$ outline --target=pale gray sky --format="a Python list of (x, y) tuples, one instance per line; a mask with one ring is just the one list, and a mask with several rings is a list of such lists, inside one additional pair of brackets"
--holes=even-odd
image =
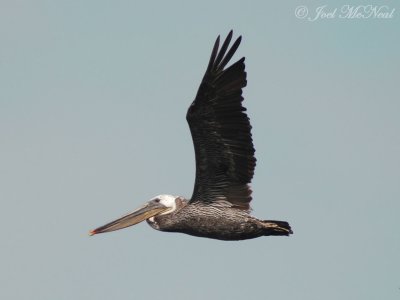
[[(1, 234), (0, 267), (0, 299), (80, 300), (95, 299), (289, 299), (326, 300), (349, 299), (400, 299), (400, 117), (399, 89), (400, 67), (400, 8), (397, 1), (385, 1), (386, 9), (396, 11), (391, 19), (355, 19), (338, 17), (343, 5), (379, 4), (383, 1), (295, 1), (283, 3), (262, 1), (204, 1), (196, 4), (185, 1), (143, 2), (123, 1), (4, 1), (0, 2), (0, 222)], [(244, 92), (246, 106), (251, 119), (258, 163), (252, 186), (254, 191), (253, 214), (261, 218), (288, 220), (294, 229), (294, 236), (262, 238), (240, 242), (224, 242), (155, 231), (145, 223), (119, 232), (88, 237), (89, 230), (131, 210), (159, 193), (179, 194), (190, 198), (194, 180), (194, 156), (190, 134), (185, 119), (186, 109), (194, 97), (206, 66), (217, 34), (225, 36), (231, 28), (244, 39), (234, 59), (245, 56), (249, 82)], [(320, 5), (334, 17), (312, 21), (295, 17), (295, 8), (305, 4), (314, 18)]]

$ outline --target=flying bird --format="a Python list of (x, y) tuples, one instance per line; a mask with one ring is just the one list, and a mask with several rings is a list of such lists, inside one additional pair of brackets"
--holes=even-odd
[(196, 174), (193, 193), (190, 201), (180, 196), (160, 195), (153, 198), (148, 202), (134, 211), (105, 225), (90, 231), (90, 235), (118, 230), (136, 224), (145, 220), (154, 229), (167, 232), (179, 232), (195, 236), (223, 240), (242, 240), (256, 238), (262, 236), (287, 236), (293, 233), (289, 224), (285, 221), (261, 220), (251, 215), (250, 203), (252, 199), (252, 191), (249, 185), (252, 179), (256, 164), (255, 151), (252, 140), (251, 127), (246, 111), (242, 104), (242, 89), (247, 85), (244, 58), (243, 57), (228, 67), (226, 67), (242, 41), (240, 35), (229, 48), (232, 37), (231, 30), (220, 48), (220, 36), (216, 39), (206, 71), (194, 100), (188, 109), (186, 118), (189, 125), (193, 141), (196, 161)]

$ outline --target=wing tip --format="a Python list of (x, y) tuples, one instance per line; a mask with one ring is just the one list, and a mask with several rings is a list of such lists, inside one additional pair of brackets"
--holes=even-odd
[[(218, 35), (213, 47), (206, 73), (207, 74), (212, 71), (217, 72), (223, 71), (223, 70), (237, 50), (240, 44), (242, 39), (241, 35), (235, 40), (231, 47), (229, 47), (233, 36), (233, 30), (231, 29), (225, 39), (220, 49), (220, 35)], [(241, 60), (244, 62), (243, 57)]]

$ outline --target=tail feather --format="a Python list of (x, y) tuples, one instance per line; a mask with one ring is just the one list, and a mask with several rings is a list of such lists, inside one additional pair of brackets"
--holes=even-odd
[(264, 235), (267, 236), (280, 236), (285, 235), (283, 236), (288, 236), (293, 233), (293, 232), (288, 222), (284, 221), (280, 221), (264, 220), (266, 221), (262, 221), (265, 226)]

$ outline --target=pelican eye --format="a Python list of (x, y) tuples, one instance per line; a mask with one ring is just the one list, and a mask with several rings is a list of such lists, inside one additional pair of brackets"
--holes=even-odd
[(159, 203), (160, 202), (160, 198), (159, 200), (158, 198), (154, 200), (155, 202)]

